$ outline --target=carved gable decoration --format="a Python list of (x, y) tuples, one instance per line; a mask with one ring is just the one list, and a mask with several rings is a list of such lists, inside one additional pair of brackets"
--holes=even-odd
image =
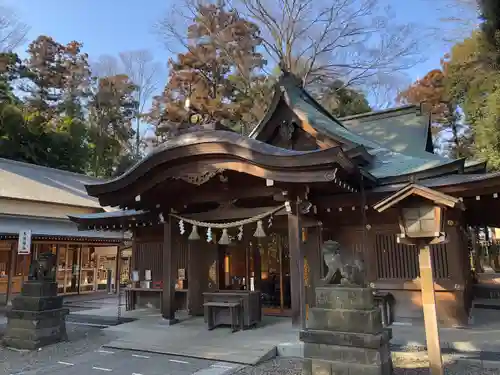
[(189, 183), (195, 185), (199, 186), (207, 182), (212, 178), (218, 174), (223, 173), (224, 169), (210, 168), (202, 171), (185, 171), (182, 175), (178, 176), (174, 176), (175, 179), (180, 179)]

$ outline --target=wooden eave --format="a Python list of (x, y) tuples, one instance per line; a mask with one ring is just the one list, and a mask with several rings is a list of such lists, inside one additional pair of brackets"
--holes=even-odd
[(359, 145), (346, 150), (345, 151), (346, 155), (351, 159), (354, 160), (358, 159), (365, 163), (362, 164), (370, 164), (374, 158), (374, 156), (370, 154), (367, 150), (365, 146), (361, 145)]
[(435, 203), (436, 204), (453, 208), (458, 208), (464, 210), (465, 208), (462, 202), (457, 198), (429, 188), (416, 184), (410, 184), (379, 202), (372, 207), (377, 211), (382, 212), (398, 204), (398, 203), (411, 196), (418, 196)]
[[(295, 115), (299, 121), (297, 125), (315, 139), (319, 148), (323, 149), (336, 146), (339, 144), (343, 145), (347, 148), (356, 148), (358, 145), (338, 135), (319, 129), (309, 122), (306, 114), (297, 109), (291, 104), (290, 95), (287, 87), (292, 84), (284, 81), (294, 79), (289, 73), (284, 73), (276, 85), (274, 96), (267, 111), (263, 118), (250, 134), (249, 137), (266, 142), (270, 139), (264, 139), (261, 135), (265, 133), (264, 129), (270, 124), (269, 120), (271, 119), (281, 100), (285, 103)], [(307, 101), (319, 112), (331, 121), (344, 128), (346, 127), (322, 106), (302, 87), (296, 86), (303, 97), (301, 100)], [(272, 124), (269, 126), (276, 126), (276, 124)]]
[[(355, 174), (359, 173), (357, 166), (345, 154), (340, 147), (305, 152), (291, 151), (282, 149), (229, 132), (214, 131), (188, 134), (178, 137), (180, 146), (158, 150), (141, 161), (120, 177), (98, 184), (86, 185), (89, 195), (98, 197), (102, 205), (119, 205), (125, 202), (116, 202), (116, 192), (123, 197), (133, 198), (138, 195), (170, 177), (176, 178), (182, 176), (187, 165), (191, 169), (202, 171), (207, 168), (241, 172), (261, 178), (273, 180), (279, 182), (298, 183), (329, 182), (328, 175), (336, 168), (341, 168), (349, 174)], [(190, 137), (198, 138), (199, 142), (186, 142)], [(208, 142), (206, 136), (210, 136), (212, 141)]]
[(465, 174), (478, 173), (486, 173), (487, 161), (479, 161), (479, 162), (469, 165), (464, 166), (464, 172)]
[(112, 231), (121, 231), (140, 225), (142, 226), (151, 225), (157, 221), (154, 217), (155, 213), (147, 211), (141, 211), (130, 210), (126, 211), (109, 212), (79, 215), (68, 215), (68, 218), (77, 225), (79, 230), (86, 230), (100, 228), (106, 229)]
[[(439, 192), (462, 198), (496, 194), (500, 197), (500, 171), (489, 176), (481, 175), (458, 174), (446, 175), (426, 180), (419, 180), (418, 184)], [(318, 203), (325, 207), (343, 207), (355, 205), (360, 201), (361, 197), (360, 193), (344, 193), (340, 194), (319, 197)], [(403, 189), (408, 184), (400, 183), (378, 186), (366, 190), (366, 199), (368, 204), (374, 204), (388, 195)]]

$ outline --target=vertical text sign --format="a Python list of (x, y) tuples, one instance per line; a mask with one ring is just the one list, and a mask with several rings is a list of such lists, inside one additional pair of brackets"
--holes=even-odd
[(29, 255), (31, 252), (31, 230), (22, 230), (19, 232), (18, 247), (18, 254), (23, 255)]

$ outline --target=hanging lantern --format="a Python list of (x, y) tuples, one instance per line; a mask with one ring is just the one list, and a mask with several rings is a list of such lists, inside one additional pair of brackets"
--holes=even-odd
[(229, 245), (230, 243), (230, 239), (228, 233), (228, 229), (226, 228), (224, 228), (220, 239), (218, 242), (221, 245)]
[(271, 216), (273, 215), (269, 216), (268, 223), (268, 229), (271, 228), (271, 227), (273, 223), (273, 216)]
[(180, 220), (179, 223), (180, 234), (183, 235), (185, 232), (184, 221), (182, 220)]
[(190, 240), (199, 240), (200, 238), (200, 237), (197, 230), (197, 226), (195, 225), (193, 225), (192, 230), (188, 238)]
[(212, 240), (212, 229), (209, 227), (207, 230), (207, 234), (206, 232), (207, 237), (207, 241), (209, 244)]
[(242, 224), (239, 228), (239, 231), (237, 236), (238, 240), (238, 241), (242, 241), (243, 235), (243, 227)]
[(158, 216), (159, 218), (160, 223), (164, 223), (164, 218), (163, 213), (160, 212)]
[(266, 234), (264, 230), (262, 220), (258, 220), (257, 225), (257, 227), (254, 234), (254, 237), (261, 238), (267, 237), (266, 236)]

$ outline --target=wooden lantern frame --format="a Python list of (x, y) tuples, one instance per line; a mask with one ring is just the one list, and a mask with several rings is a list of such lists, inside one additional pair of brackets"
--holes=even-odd
[[(401, 232), (400, 237), (403, 238), (434, 238), (443, 236), (445, 232), (444, 228), (446, 208), (438, 205), (420, 204), (414, 204), (410, 205), (401, 205), (399, 208), (399, 224)], [(424, 221), (431, 221), (422, 215), (422, 209), (433, 213), (431, 230), (425, 230), (415, 231), (410, 229), (411, 226), (416, 224), (421, 228), (423, 227)], [(411, 211), (419, 211), (418, 217), (408, 217)], [(414, 223), (410, 224), (410, 221), (415, 221)]]
[[(419, 247), (419, 263), (422, 301), (425, 325), (426, 338), (431, 372), (432, 375), (444, 375), (440, 344), (435, 297), (432, 253), (429, 245), (446, 242), (446, 234), (444, 228), (446, 221), (445, 214), (447, 209), (465, 209), (463, 202), (459, 199), (432, 189), (412, 183), (374, 205), (375, 210), (382, 212), (390, 208), (397, 208), (399, 212), (399, 222), (401, 233), (398, 237), (398, 242)], [(417, 213), (411, 217), (411, 211)], [(415, 227), (410, 229), (410, 225)]]

